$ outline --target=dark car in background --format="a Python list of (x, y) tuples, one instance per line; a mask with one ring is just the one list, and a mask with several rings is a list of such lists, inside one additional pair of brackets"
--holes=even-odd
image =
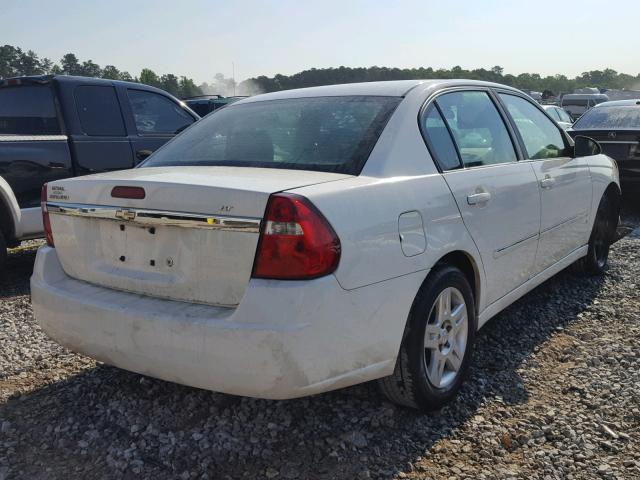
[(598, 141), (604, 153), (615, 160), (619, 168), (622, 187), (623, 192), (640, 192), (640, 99), (603, 102), (583, 114), (568, 132), (571, 136), (582, 135), (590, 137)]
[(220, 108), (246, 97), (247, 96), (236, 96), (226, 97), (219, 95), (203, 95), (199, 96), (196, 96), (183, 99), (184, 102), (194, 111), (202, 117)]
[(22, 240), (42, 236), (43, 228), (40, 207), (40, 190), (45, 182), (92, 173), (132, 168), (181, 131), (200, 118), (183, 103), (163, 90), (137, 83), (75, 76), (30, 76), (0, 80), (0, 266), (6, 255), (6, 247), (16, 245)]

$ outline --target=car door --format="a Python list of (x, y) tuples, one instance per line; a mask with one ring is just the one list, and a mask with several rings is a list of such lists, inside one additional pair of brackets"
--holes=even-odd
[(518, 161), (518, 154), (507, 126), (488, 90), (458, 90), (441, 94), (426, 108), (421, 118), (423, 131), (431, 151), (443, 172), (443, 176), (452, 191), (465, 224), (479, 250), (488, 282), (485, 291), (487, 304), (494, 302), (524, 283), (532, 276), (538, 239), (540, 216), (540, 200), (536, 177), (530, 165)]
[(129, 138), (133, 149), (135, 163), (138, 164), (154, 151), (197, 120), (195, 117), (174, 100), (167, 96), (147, 90), (126, 88), (126, 96), (133, 120), (133, 131)]
[(80, 85), (74, 88), (73, 94), (80, 130), (73, 133), (70, 137), (76, 165), (76, 173), (80, 175), (105, 171), (132, 168), (134, 164), (130, 145), (116, 92), (114, 86), (94, 85)]
[(521, 139), (524, 152), (534, 170), (540, 186), (541, 198), (541, 222), (539, 246), (536, 258), (536, 271), (541, 271), (557, 262), (576, 249), (588, 242), (590, 230), (588, 222), (592, 195), (591, 178), (585, 158), (574, 158), (566, 137), (554, 123), (535, 105), (524, 97), (514, 94), (502, 92), (499, 95)]

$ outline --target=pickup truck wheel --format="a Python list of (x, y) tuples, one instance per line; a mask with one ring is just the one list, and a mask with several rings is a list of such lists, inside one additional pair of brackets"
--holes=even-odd
[(442, 407), (456, 395), (469, 369), (477, 326), (472, 290), (464, 274), (455, 267), (446, 266), (431, 273), (419, 292), (410, 311), (407, 327), (393, 375), (379, 380), (381, 391), (391, 402), (425, 411), (433, 411)]
[(600, 275), (604, 273), (607, 265), (610, 247), (614, 240), (617, 226), (617, 217), (618, 213), (611, 195), (606, 193), (601, 200), (597, 212), (589, 242), (587, 255), (574, 263), (572, 267), (573, 272), (585, 276), (589, 276)]

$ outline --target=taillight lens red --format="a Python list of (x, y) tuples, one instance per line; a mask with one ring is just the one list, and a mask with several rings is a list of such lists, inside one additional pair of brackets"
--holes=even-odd
[(41, 193), (41, 206), (42, 212), (43, 224), (46, 240), (47, 245), (54, 248), (54, 242), (48, 210), (47, 203), (48, 196), (47, 193), (47, 185), (46, 183), (42, 186)]
[(316, 278), (332, 273), (337, 267), (341, 254), (340, 242), (335, 232), (326, 219), (307, 198), (294, 194), (280, 193), (270, 196), (263, 221), (253, 271), (253, 277), (260, 278), (295, 280)]

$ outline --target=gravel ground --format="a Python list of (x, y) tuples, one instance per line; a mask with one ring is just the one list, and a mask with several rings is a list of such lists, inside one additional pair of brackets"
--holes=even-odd
[[(28, 280), (35, 254), (33, 245), (10, 255), (9, 274), (0, 279), (0, 479), (94, 478), (205, 479), (247, 478), (292, 479), (354, 478), (495, 479), (636, 479), (640, 478), (640, 303), (637, 274), (640, 270), (640, 234), (631, 233), (613, 246), (610, 270), (604, 278), (582, 279), (562, 272), (492, 320), (480, 333), (471, 376), (456, 401), (438, 413), (426, 416), (388, 404), (371, 384), (298, 400), (268, 401), (240, 398), (176, 385), (119, 370), (70, 353), (46, 338), (35, 323), (29, 302)], [(640, 214), (625, 211), (626, 234), (640, 224)]]

